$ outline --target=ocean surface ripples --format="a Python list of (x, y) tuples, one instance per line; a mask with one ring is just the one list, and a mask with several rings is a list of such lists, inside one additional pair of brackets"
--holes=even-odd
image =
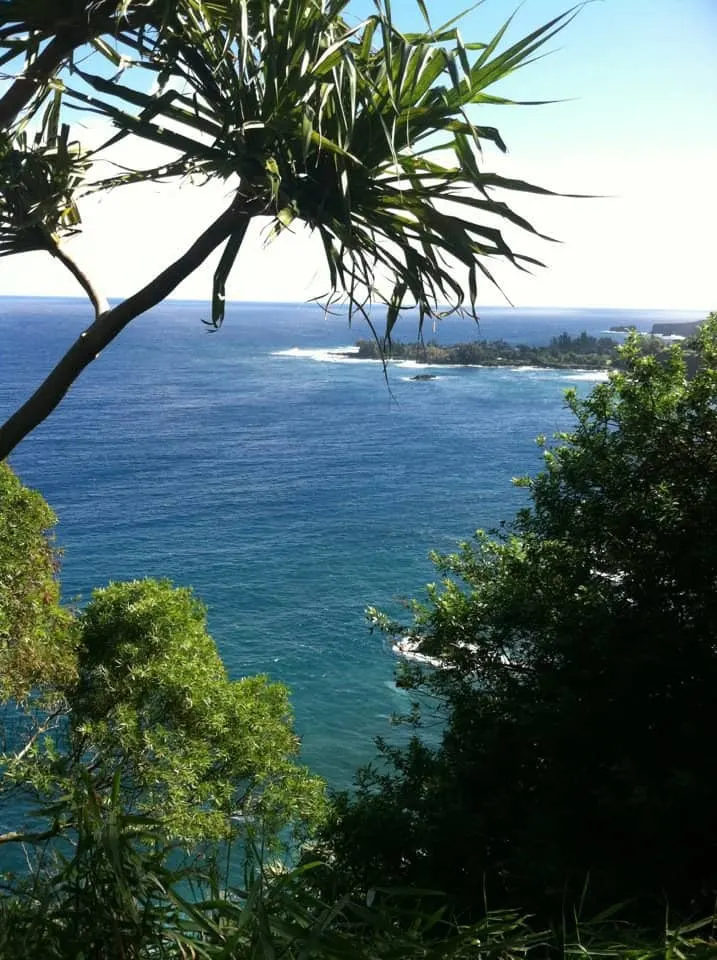
[[(207, 312), (202, 304), (170, 302), (135, 322), (85, 373), (56, 413), (17, 450), (11, 461), (26, 483), (38, 487), (59, 515), (58, 540), (64, 548), (63, 581), (66, 597), (79, 601), (108, 580), (160, 575), (193, 586), (208, 606), (209, 625), (233, 676), (263, 671), (290, 684), (306, 760), (338, 786), (349, 784), (355, 768), (373, 755), (372, 737), (390, 734), (389, 717), (407, 703), (392, 681), (395, 659), (366, 627), (362, 611), (370, 604), (398, 610), (397, 597), (417, 595), (433, 576), (428, 550), (447, 550), (478, 527), (492, 527), (524, 503), (525, 494), (511, 486), (511, 478), (541, 467), (534, 436), (566, 428), (569, 422), (561, 397), (566, 386), (587, 390), (600, 375), (585, 372), (478, 368), (439, 369), (437, 380), (415, 382), (403, 364), (390, 368), (387, 388), (380, 363), (337, 358), (335, 352), (366, 332), (310, 306), (247, 304), (230, 307), (223, 331), (210, 335), (199, 321)], [(0, 299), (0, 414), (7, 415), (34, 387), (90, 318), (80, 300)], [(443, 344), (480, 337), (542, 344), (560, 332), (600, 334), (613, 324), (635, 323), (643, 330), (664, 315), (631, 311), (516, 311), (486, 309), (479, 332), (469, 321), (447, 321), (437, 334)], [(398, 338), (408, 339), (416, 333), (409, 317), (399, 324)]]

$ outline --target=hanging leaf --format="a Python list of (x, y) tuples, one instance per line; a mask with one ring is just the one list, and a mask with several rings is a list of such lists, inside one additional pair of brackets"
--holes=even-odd
[(248, 226), (248, 221), (244, 221), (237, 231), (231, 236), (227, 242), (213, 277), (212, 305), (211, 326), (214, 330), (219, 329), (224, 320), (226, 300), (226, 282), (236, 260)]

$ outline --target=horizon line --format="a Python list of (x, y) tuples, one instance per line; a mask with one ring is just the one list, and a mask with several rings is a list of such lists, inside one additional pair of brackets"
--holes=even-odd
[[(490, 304), (476, 307), (478, 312), (485, 310), (498, 310), (507, 312), (534, 311), (570, 311), (583, 310), (587, 311), (606, 310), (626, 312), (656, 312), (667, 313), (674, 312), (704, 314), (710, 313), (710, 308), (680, 307), (623, 307), (611, 305), (593, 306), (574, 304), (569, 306), (563, 305), (534, 305)], [(305, 307), (314, 306), (319, 309), (325, 309), (320, 302), (313, 300), (240, 300), (226, 300), (226, 306), (290, 306)], [(89, 304), (87, 298), (81, 295), (73, 296), (58, 294), (0, 294), (0, 300), (58, 300)], [(175, 303), (210, 306), (210, 299), (168, 297), (153, 309), (166, 304)], [(345, 308), (347, 304), (335, 303), (328, 312)], [(109, 302), (121, 303), (124, 297), (107, 297)], [(413, 312), (418, 308), (408, 308), (406, 312)], [(374, 304), (385, 308), (385, 304)]]

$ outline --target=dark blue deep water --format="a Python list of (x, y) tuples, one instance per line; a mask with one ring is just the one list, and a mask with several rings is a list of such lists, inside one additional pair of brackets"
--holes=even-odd
[[(534, 437), (569, 425), (561, 394), (572, 384), (587, 391), (597, 375), (522, 369), (439, 368), (437, 381), (414, 382), (410, 367), (392, 366), (388, 390), (379, 363), (332, 360), (325, 348), (351, 344), (367, 330), (308, 305), (235, 305), (229, 309), (224, 329), (211, 335), (199, 320), (207, 313), (204, 304), (170, 302), (136, 321), (85, 373), (55, 414), (16, 450), (11, 462), (25, 482), (40, 489), (59, 515), (58, 539), (65, 550), (62, 578), (67, 599), (83, 597), (110, 580), (162, 575), (194, 588), (208, 606), (209, 625), (232, 675), (265, 672), (290, 684), (305, 760), (336, 785), (348, 784), (356, 767), (373, 756), (372, 737), (389, 733), (388, 718), (406, 704), (392, 681), (394, 658), (366, 628), (363, 612), (367, 604), (391, 608), (397, 597), (417, 595), (433, 576), (428, 550), (449, 550), (457, 540), (512, 515), (526, 495), (511, 486), (511, 478), (540, 468)], [(82, 301), (0, 298), (0, 414), (4, 419), (31, 390), (90, 319)], [(488, 309), (483, 314), (479, 336), (538, 344), (563, 331), (598, 334), (614, 324), (631, 323), (646, 331), (656, 319), (699, 319), (699, 315), (628, 311)], [(444, 343), (473, 339), (477, 332), (470, 321), (447, 320), (436, 335)], [(416, 336), (408, 317), (399, 323), (398, 339)]]

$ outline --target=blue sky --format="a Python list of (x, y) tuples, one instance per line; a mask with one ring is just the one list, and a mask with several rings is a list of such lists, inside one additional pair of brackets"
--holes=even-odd
[[(717, 0), (593, 0), (549, 46), (553, 53), (514, 75), (495, 91), (517, 99), (563, 99), (548, 106), (477, 109), (476, 119), (498, 126), (509, 147), (509, 157), (485, 156), (494, 168), (559, 190), (601, 195), (592, 200), (526, 199), (517, 208), (562, 244), (527, 248), (549, 266), (529, 277), (506, 270), (498, 271), (507, 293), (517, 305), (595, 306), (708, 309), (717, 308), (717, 286), (713, 252), (717, 202)], [(191, 241), (226, 200), (224, 187), (159, 189), (145, 186), (128, 189), (84, 207), (85, 235), (73, 241), (77, 255), (109, 295), (127, 295)], [(326, 288), (316, 244), (304, 234), (283, 238), (266, 250), (257, 232), (244, 252), (227, 290), (233, 299), (302, 300)], [(0, 262), (0, 293), (74, 294), (73, 281), (53, 262), (46, 264), (34, 255)], [(463, 18), (460, 29), (465, 41), (486, 40), (514, 10), (513, 2), (486, 0)], [(526, 0), (516, 13), (510, 36), (515, 39), (566, 9), (554, 0)], [(408, 31), (421, 25), (414, 0), (393, 0), (393, 20)], [(182, 286), (176, 295), (203, 299), (210, 291), (211, 263)], [(454, 0), (426, 0), (435, 26), (465, 9)], [(486, 286), (479, 297), (485, 304), (502, 302), (498, 294)], [(363, 0), (352, 8), (358, 16), (370, 6)]]

